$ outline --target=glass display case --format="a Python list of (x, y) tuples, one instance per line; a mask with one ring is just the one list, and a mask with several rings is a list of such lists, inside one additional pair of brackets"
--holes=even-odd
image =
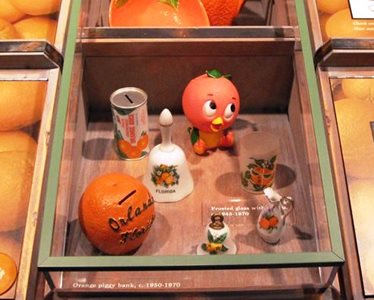
[(369, 251), (370, 229), (367, 225), (367, 216), (364, 212), (370, 212), (370, 206), (365, 203), (365, 199), (371, 195), (372, 176), (369, 171), (372, 160), (373, 141), (372, 132), (372, 105), (373, 74), (372, 69), (374, 64), (372, 46), (374, 35), (372, 1), (318, 1), (304, 1), (307, 5), (308, 19), (313, 46), (315, 53), (314, 60), (319, 80), (322, 102), (325, 112), (325, 122), (329, 138), (330, 153), (333, 164), (334, 179), (337, 193), (346, 258), (346, 263), (343, 269), (343, 280), (347, 298), (364, 298), (373, 296), (372, 270)]
[(374, 161), (373, 152), (374, 143), (373, 136), (373, 121), (374, 106), (372, 100), (372, 95), (374, 79), (372, 71), (368, 68), (349, 68), (319, 70), (319, 74), (326, 111), (327, 124), (330, 135), (330, 143), (334, 164), (334, 171), (338, 189), (339, 207), (342, 222), (341, 223), (347, 260), (345, 270), (345, 282), (348, 295), (355, 297), (373, 297), (373, 266), (370, 247), (373, 235), (369, 224), (372, 202), (367, 200), (372, 197), (373, 178), (371, 165)]
[(373, 65), (373, 57), (369, 51), (372, 46), (372, 40), (374, 37), (374, 28), (372, 4), (370, 0), (357, 1), (351, 0), (340, 0), (336, 1), (320, 0), (304, 0), (308, 10), (308, 19), (313, 48), (315, 53), (316, 59), (321, 65), (325, 64), (331, 66), (338, 65), (343, 62), (346, 65), (359, 67), (357, 66)]
[(49, 157), (50, 134), (54, 117), (55, 100), (58, 94), (65, 43), (70, 11), (70, 1), (42, 1), (38, 3), (25, 1), (11, 1), (5, 0), (0, 2), (0, 109), (1, 189), (1, 203), (0, 250), (1, 254), (0, 277), (0, 299), (31, 299), (37, 288), (38, 271), (36, 259), (40, 236), (39, 212), (43, 205), (42, 198), (45, 172)]
[(49, 144), (49, 134), (51, 130), (55, 100), (61, 74), (59, 69), (45, 70), (0, 70), (0, 99), (0, 140), (1, 200), (2, 206), (0, 212), (2, 221), (0, 227), (1, 281), (0, 299), (23, 299), (36, 288), (35, 284), (37, 274), (36, 259), (38, 241), (36, 234), (39, 209)]
[(66, 39), (66, 28), (69, 21), (71, 1), (67, 0), (41, 1), (37, 3), (15, 0), (5, 0), (1, 2), (0, 13), (0, 21), (1, 25), (0, 40), (0, 63), (2, 68), (15, 69), (26, 69), (30, 68), (34, 69), (38, 68), (49, 69), (62, 66)]
[[(129, 293), (251, 291), (257, 296), (268, 293), (274, 294), (320, 292), (326, 289), (334, 279), (337, 270), (344, 262), (335, 198), (322, 115), (313, 65), (310, 42), (305, 34), (298, 38), (297, 31), (307, 32), (304, 4), (300, 2), (288, 1), (246, 1), (240, 13), (241, 25), (179, 28), (108, 28), (108, 1), (75, 1), (73, 5), (60, 94), (54, 128), (51, 134), (52, 146), (45, 193), (45, 207), (42, 227), (38, 266), (45, 276), (51, 289), (60, 295), (76, 295)], [(124, 87), (139, 87), (148, 95), (149, 148), (160, 143), (159, 114), (166, 107), (174, 115), (173, 142), (183, 148), (194, 183), (194, 191), (183, 200), (173, 203), (151, 203), (155, 210), (155, 219), (144, 242), (134, 253), (126, 255), (106, 255), (91, 244), (83, 231), (79, 221), (79, 207), (82, 195), (93, 179), (110, 172), (121, 172), (143, 180), (149, 157), (137, 160), (122, 160), (113, 147), (114, 136), (110, 97), (113, 92)], [(239, 92), (241, 101), (239, 115), (233, 126), (237, 144), (229, 151), (218, 149), (207, 156), (199, 156), (194, 153), (187, 130), (189, 123), (183, 114), (182, 93), (189, 81), (209, 69), (218, 69), (230, 74)], [(283, 195), (291, 196), (295, 204), (285, 223), (285, 229), (279, 243), (267, 244), (256, 231), (256, 223), (267, 202), (264, 193), (251, 193), (241, 188), (240, 159), (239, 146), (244, 136), (255, 131), (273, 133), (279, 138), (280, 150), (273, 188)], [(221, 213), (230, 229), (236, 248), (236, 254), (208, 255), (197, 255), (206, 238), (204, 232), (213, 213)], [(128, 212), (126, 221), (124, 217), (111, 224), (125, 226), (135, 217)], [(259, 8), (264, 23), (259, 27), (259, 18), (250, 17)], [(102, 217), (102, 227), (109, 221)]]

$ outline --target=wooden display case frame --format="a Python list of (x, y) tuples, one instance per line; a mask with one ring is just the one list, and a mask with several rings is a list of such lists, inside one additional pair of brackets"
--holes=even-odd
[[(329, 237), (329, 250), (285, 253), (265, 253), (230, 255), (222, 257), (189, 255), (177, 256), (70, 256), (52, 254), (57, 244), (62, 242), (62, 249), (66, 241), (55, 237), (54, 226), (61, 221), (56, 216), (56, 210), (62, 207), (56, 202), (59, 184), (60, 165), (63, 158), (64, 136), (69, 133), (69, 124), (65, 123), (71, 101), (79, 101), (81, 94), (73, 91), (81, 84), (82, 66), (87, 66), (87, 58), (103, 56), (103, 49), (108, 50), (104, 54), (112, 57), (129, 55), (134, 52), (138, 55), (147, 55), (147, 47), (159, 46), (163, 55), (168, 55), (167, 47), (171, 44), (183, 53), (194, 52), (194, 44), (205, 50), (212, 46), (221, 44), (221, 48), (212, 54), (227, 53), (229, 46), (233, 46), (233, 55), (255, 55), (261, 52), (271, 56), (270, 48), (278, 46), (277, 55), (293, 52), (295, 48), (299, 50), (298, 41), (293, 38), (274, 36), (274, 32), (281, 32), (275, 28), (260, 29), (273, 37), (253, 37), (249, 34), (238, 39), (214, 38), (208, 42), (205, 37), (191, 39), (187, 41), (182, 38), (176, 40), (168, 37), (161, 39), (152, 37), (148, 39), (117, 39), (113, 38), (88, 40), (83, 39), (81, 44), (76, 44), (76, 38), (80, 5), (80, 1), (75, 1), (71, 19), (64, 68), (63, 78), (55, 122), (59, 125), (54, 128), (52, 139), (51, 158), (48, 174), (45, 197), (45, 208), (42, 228), (38, 267), (45, 275), (51, 289), (62, 293), (73, 294), (78, 292), (71, 289), (60, 288), (64, 273), (87, 272), (94, 274), (98, 272), (109, 272), (108, 276), (114, 272), (122, 274), (133, 272), (157, 272), (179, 271), (190, 272), (217, 269), (253, 271), (294, 268), (305, 270), (309, 268), (316, 268), (324, 273), (326, 280), (322, 285), (313, 288), (322, 291), (331, 283), (337, 270), (344, 262), (339, 225), (336, 208), (335, 195), (331, 173), (322, 114), (313, 64), (310, 42), (306, 34), (308, 30), (305, 18), (305, 8), (302, 2), (295, 2), (298, 14), (303, 52), (296, 51), (293, 58), (300, 67), (292, 93), (296, 95), (301, 92), (303, 96), (310, 95), (294, 106), (290, 115), (290, 122), (295, 122), (296, 128), (300, 128), (299, 135), (306, 134), (303, 130), (315, 136), (315, 150), (318, 155), (319, 165), (317, 164), (316, 174), (320, 172), (325, 200), (326, 224)], [(305, 125), (298, 109), (307, 109), (309, 123)], [(84, 121), (75, 127), (82, 128), (86, 126)], [(82, 289), (77, 294), (90, 293)], [(294, 290), (295, 286), (291, 284), (288, 288)], [(304, 164), (307, 158), (300, 157)], [(190, 50), (182, 48), (188, 44)], [(307, 148), (311, 145), (301, 142)], [(66, 235), (66, 229), (60, 233)], [(63, 216), (62, 223), (67, 223)], [(104, 292), (100, 290), (92, 293)], [(227, 290), (236, 289), (228, 287)], [(269, 290), (268, 286), (263, 289)]]

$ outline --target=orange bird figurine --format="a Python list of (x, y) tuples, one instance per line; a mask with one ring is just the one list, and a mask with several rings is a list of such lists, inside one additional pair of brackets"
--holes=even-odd
[(231, 148), (234, 144), (234, 137), (233, 133), (229, 128), (234, 122), (239, 112), (240, 104), (240, 99), (239, 94), (235, 86), (230, 79), (231, 75), (223, 75), (218, 70), (214, 69), (208, 71), (204, 74), (193, 79), (189, 82), (184, 91), (182, 99), (183, 110), (186, 117), (191, 123), (193, 127), (188, 129), (193, 147), (194, 152), (199, 155), (203, 155), (207, 154), (209, 150), (213, 150), (217, 148)]

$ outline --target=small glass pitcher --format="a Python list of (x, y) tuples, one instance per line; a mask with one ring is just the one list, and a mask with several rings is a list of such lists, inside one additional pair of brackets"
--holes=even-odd
[(284, 229), (285, 223), (286, 218), (293, 209), (294, 207), (294, 202), (292, 198), (288, 196), (282, 196), (276, 192), (271, 188), (264, 189), (264, 193), (270, 204), (261, 212), (257, 221), (256, 228), (261, 238), (266, 242), (270, 244), (274, 244), (278, 243), (280, 239)]

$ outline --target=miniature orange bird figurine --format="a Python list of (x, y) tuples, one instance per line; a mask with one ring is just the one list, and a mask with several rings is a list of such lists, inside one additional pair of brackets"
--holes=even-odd
[(238, 91), (230, 79), (231, 75), (223, 75), (218, 70), (214, 69), (191, 80), (185, 88), (182, 99), (183, 110), (186, 117), (191, 123), (193, 127), (189, 128), (189, 132), (194, 152), (199, 155), (205, 155), (210, 150), (218, 148), (231, 148), (234, 144), (234, 136), (232, 130), (229, 129), (234, 122), (238, 115), (240, 106), (240, 99)]

